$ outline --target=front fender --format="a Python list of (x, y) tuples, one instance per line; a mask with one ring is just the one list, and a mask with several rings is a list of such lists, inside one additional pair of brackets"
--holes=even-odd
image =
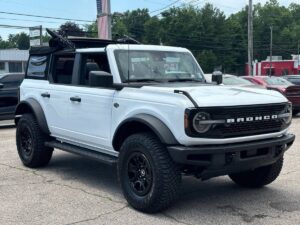
[[(176, 145), (180, 144), (178, 142), (171, 131), (162, 121), (155, 117), (151, 115), (147, 114), (138, 114), (136, 115), (126, 119), (120, 124), (118, 126), (114, 134), (113, 139), (113, 145), (115, 145), (114, 143), (116, 142), (119, 136), (119, 132), (122, 132), (123, 128), (125, 127), (130, 129), (130, 125), (128, 128), (128, 124), (135, 123), (148, 127), (159, 139), (163, 144), (170, 145)], [(135, 133), (131, 130), (127, 132)]]

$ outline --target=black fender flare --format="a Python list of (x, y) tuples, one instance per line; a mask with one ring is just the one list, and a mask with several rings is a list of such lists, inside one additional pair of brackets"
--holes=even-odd
[(19, 119), (19, 115), (20, 116), (26, 113), (32, 113), (35, 117), (37, 120), (38, 124), (40, 128), (45, 134), (49, 135), (50, 133), (45, 115), (43, 110), (41, 106), (38, 101), (32, 98), (30, 98), (20, 102), (17, 106), (15, 113), (15, 124), (17, 125)]
[(125, 125), (132, 122), (137, 122), (142, 124), (148, 127), (159, 139), (163, 144), (170, 145), (178, 145), (179, 143), (169, 128), (159, 119), (154, 116), (147, 114), (139, 114), (125, 120), (121, 123), (120, 123), (115, 132), (113, 138), (113, 145), (118, 137), (118, 133), (121, 128)]

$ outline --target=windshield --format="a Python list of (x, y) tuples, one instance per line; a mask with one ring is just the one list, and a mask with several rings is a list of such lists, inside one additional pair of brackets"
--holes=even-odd
[(115, 55), (117, 63), (121, 78), (123, 82), (133, 81), (137, 82), (142, 81), (175, 81), (179, 80), (186, 81), (204, 81), (202, 72), (200, 68), (194, 59), (191, 54), (182, 52), (153, 51), (137, 50), (132, 50), (128, 51), (124, 50), (115, 50)]
[(245, 79), (234, 76), (227, 77), (225, 76), (223, 80), (223, 84), (228, 85), (253, 85), (250, 81), (246, 80)]
[(273, 85), (277, 86), (275, 85), (281, 86), (279, 85), (289, 86), (293, 85), (292, 83), (282, 78), (276, 77), (265, 77), (264, 79), (267, 84), (269, 85)]

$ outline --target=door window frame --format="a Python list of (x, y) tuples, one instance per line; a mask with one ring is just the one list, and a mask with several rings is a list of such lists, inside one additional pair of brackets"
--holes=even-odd
[[(77, 77), (78, 75), (78, 71), (75, 70), (76, 65), (77, 65), (76, 61), (77, 55), (74, 51), (66, 50), (62, 51), (60, 51), (55, 53), (51, 55), (50, 63), (50, 67), (48, 75), (48, 80), (50, 84), (55, 85), (71, 86), (75, 86), (73, 84), (74, 77)], [(58, 83), (54, 82), (54, 67), (56, 57), (63, 56), (72, 56), (70, 55), (74, 56), (74, 62), (72, 75), (71, 82), (72, 83), (68, 84)]]

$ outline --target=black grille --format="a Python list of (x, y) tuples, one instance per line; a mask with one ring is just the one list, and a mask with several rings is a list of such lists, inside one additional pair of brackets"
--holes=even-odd
[(221, 136), (225, 138), (228, 137), (235, 137), (249, 135), (255, 135), (274, 132), (279, 132), (282, 128), (283, 124), (282, 120), (273, 120), (271, 121), (264, 121), (248, 122), (236, 124), (232, 124), (228, 127), (224, 126), (220, 127), (220, 130), (222, 135)]
[[(278, 132), (288, 127), (285, 122), (281, 119), (269, 120), (246, 122), (237, 123), (229, 124), (222, 124), (216, 125), (208, 132), (204, 134), (197, 134), (193, 129), (190, 123), (191, 130), (187, 130), (187, 134), (194, 137), (217, 138), (229, 138), (245, 136), (264, 134)], [(209, 113), (213, 120), (221, 120), (251, 117), (271, 115), (278, 115), (284, 113), (288, 104), (282, 103), (284, 104), (262, 105), (247, 106), (229, 107), (220, 107), (200, 109), (202, 110)], [(198, 109), (189, 112), (191, 119), (200, 110)]]

